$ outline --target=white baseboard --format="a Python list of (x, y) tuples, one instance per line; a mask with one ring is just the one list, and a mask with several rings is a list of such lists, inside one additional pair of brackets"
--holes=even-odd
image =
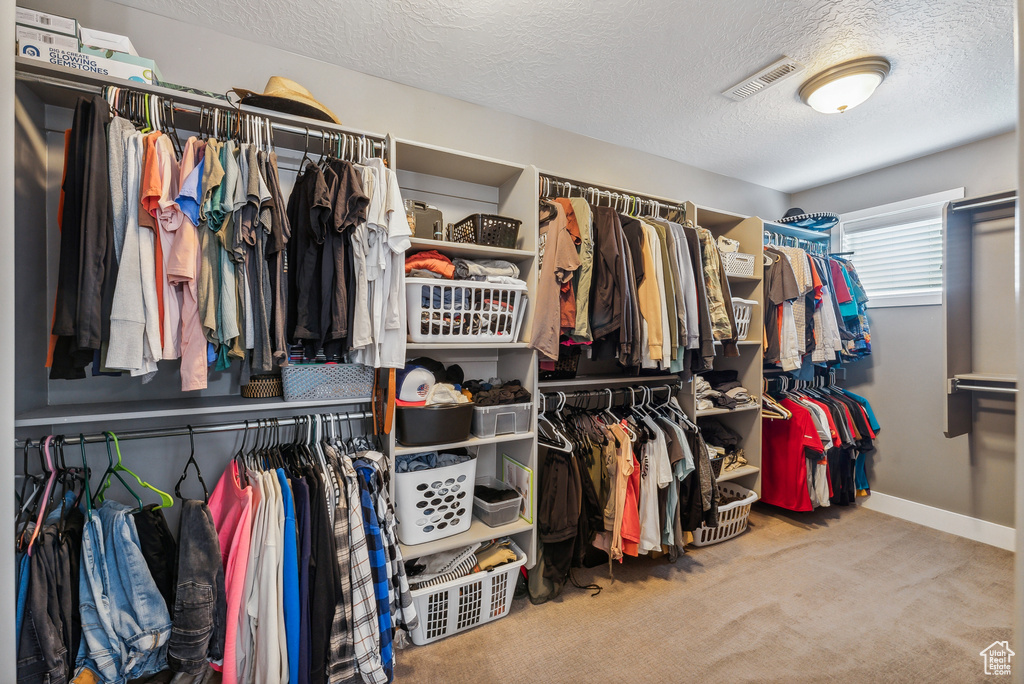
[(878, 492), (873, 492), (865, 499), (858, 499), (858, 503), (866, 508), (929, 527), (1011, 551), (1014, 551), (1016, 532), (1014, 528), (997, 524)]

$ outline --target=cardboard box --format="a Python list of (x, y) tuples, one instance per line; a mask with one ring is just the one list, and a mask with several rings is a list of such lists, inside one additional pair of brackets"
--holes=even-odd
[(45, 48), (56, 47), (68, 51), (78, 52), (78, 41), (74, 37), (22, 26), (16, 26), (16, 37), (19, 55), (40, 54)]
[(83, 45), (78, 49), (84, 54), (103, 59), (121, 62), (141, 67), (152, 71), (153, 75), (158, 81), (162, 80), (162, 76), (158, 68), (153, 60), (126, 53), (109, 50), (104, 50), (88, 47)]
[(31, 54), (23, 54), (25, 56), (59, 66), (86, 71), (100, 75), (105, 75), (147, 83), (154, 83), (154, 74), (152, 70), (139, 65), (127, 63), (111, 59), (106, 59), (73, 51), (64, 50), (53, 47), (47, 47), (37, 55)]
[(121, 53), (138, 57), (138, 54), (129, 38), (123, 35), (95, 30), (84, 27), (79, 27), (80, 46), (91, 48), (100, 52), (106, 52)]
[(16, 24), (71, 36), (78, 40), (78, 25), (75, 19), (65, 17), (20, 7), (16, 7)]

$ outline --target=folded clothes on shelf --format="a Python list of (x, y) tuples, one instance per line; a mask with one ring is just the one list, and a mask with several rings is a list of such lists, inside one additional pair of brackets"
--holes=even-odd
[(524, 388), (519, 380), (511, 380), (504, 383), (496, 382), (486, 382), (482, 380), (467, 380), (462, 387), (472, 393), (473, 401), (479, 406), (490, 406), (523, 403), (531, 402), (532, 394)]

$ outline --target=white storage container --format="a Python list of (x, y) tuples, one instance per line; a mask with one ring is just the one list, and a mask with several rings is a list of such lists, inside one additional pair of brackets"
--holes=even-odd
[(477, 460), (475, 455), (466, 462), (456, 465), (412, 472), (395, 472), (395, 500), (398, 538), (406, 545), (413, 545), (448, 537), (469, 530), (472, 520), (472, 510)]
[(528, 432), (533, 411), (533, 403), (518, 403), (483, 407), (475, 406), (472, 419), (472, 434), (478, 437), (492, 437), (497, 435)]
[(694, 531), (694, 540), (692, 544), (699, 547), (706, 546), (724, 541), (742, 534), (747, 529), (751, 506), (759, 498), (756, 492), (727, 481), (718, 485), (721, 492), (727, 492), (731, 495), (744, 497), (742, 499), (719, 507), (719, 526), (714, 528), (702, 525), (700, 529)]
[(440, 280), (427, 278), (405, 278), (406, 288), (409, 340), (419, 343), (459, 342), (469, 344), (517, 342), (526, 307), (527, 284), (498, 284), (482, 282)]
[(474, 573), (430, 588), (410, 591), (420, 622), (410, 635), (414, 644), (423, 645), (505, 616), (509, 614), (520, 569), (526, 562), (526, 554), (513, 542), (511, 546), (518, 558), (515, 562), (497, 567), (490, 571)]
[[(489, 527), (498, 527), (512, 523), (519, 517), (522, 501), (522, 496), (517, 494), (515, 498), (505, 501), (490, 503), (474, 495), (474, 515)], [(494, 489), (515, 491), (511, 486), (493, 477), (477, 478), (476, 485), (490, 487)]]
[(757, 301), (744, 299), (732, 296), (733, 310), (737, 326), (737, 340), (746, 340), (749, 331), (753, 308), (757, 303)]
[(756, 255), (738, 252), (725, 252), (721, 254), (727, 276), (750, 277), (754, 277)]

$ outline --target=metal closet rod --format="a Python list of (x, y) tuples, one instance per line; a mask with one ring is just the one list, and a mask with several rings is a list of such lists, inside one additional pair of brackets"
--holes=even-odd
[(988, 198), (983, 197), (970, 200), (962, 200), (958, 202), (952, 201), (951, 206), (953, 212), (972, 210), (989, 206), (1008, 205), (1016, 204), (1017, 198), (1016, 192), (1002, 197)]
[[(197, 435), (273, 427), (287, 427), (307, 422), (309, 416), (320, 415), (332, 416), (349, 421), (370, 419), (373, 413), (364, 411), (355, 413), (334, 412), (296, 416), (289, 418), (271, 418), (255, 419), (242, 422), (234, 422), (202, 425), (191, 428), (191, 434)], [(190, 426), (180, 426), (172, 428), (161, 428), (118, 432), (114, 433), (119, 441), (185, 436), (190, 434)], [(94, 433), (83, 436), (85, 443), (101, 443), (106, 441), (105, 433)], [(76, 445), (82, 442), (78, 435), (66, 436), (65, 444)], [(24, 441), (15, 439), (15, 448), (25, 447)]]
[(643, 385), (632, 388), (628, 386), (615, 388), (553, 392), (545, 392), (541, 393), (546, 404), (549, 400), (558, 400), (564, 397), (568, 401), (574, 399), (587, 399), (595, 397), (607, 397), (610, 390), (613, 395), (620, 393), (625, 397), (627, 392), (633, 389), (633, 396), (639, 393), (645, 388), (653, 392), (670, 391), (680, 388), (683, 383), (680, 382), (657, 385)]
[[(141, 89), (134, 89), (116, 84), (107, 84), (126, 90), (130, 90), (166, 100), (172, 103), (176, 111), (188, 113), (198, 116), (204, 107), (208, 110), (216, 109), (238, 115), (239, 113), (269, 119), (271, 127), (276, 131), (323, 139), (339, 135), (347, 135), (365, 139), (383, 145), (385, 157), (388, 152), (388, 137), (358, 131), (341, 129), (335, 130), (310, 126), (300, 126), (274, 121), (271, 116), (288, 116), (264, 110), (243, 109), (232, 105), (226, 99), (224, 105), (205, 104), (200, 106), (176, 101), (173, 96), (161, 93), (150, 93)], [(26, 73), (18, 72), (16, 77), (20, 80), (25, 80), (90, 94), (103, 94), (103, 85), (92, 86), (57, 78)]]
[(657, 206), (678, 209), (683, 212), (685, 217), (686, 209), (684, 204), (676, 201), (671, 201), (643, 195), (611, 189), (589, 184), (583, 184), (573, 181), (545, 174), (541, 174), (542, 195), (549, 198), (564, 189), (567, 195), (573, 190), (579, 191), (581, 197), (586, 193), (595, 193), (599, 196), (606, 196), (610, 200), (626, 200), (639, 201), (645, 203), (653, 203)]

